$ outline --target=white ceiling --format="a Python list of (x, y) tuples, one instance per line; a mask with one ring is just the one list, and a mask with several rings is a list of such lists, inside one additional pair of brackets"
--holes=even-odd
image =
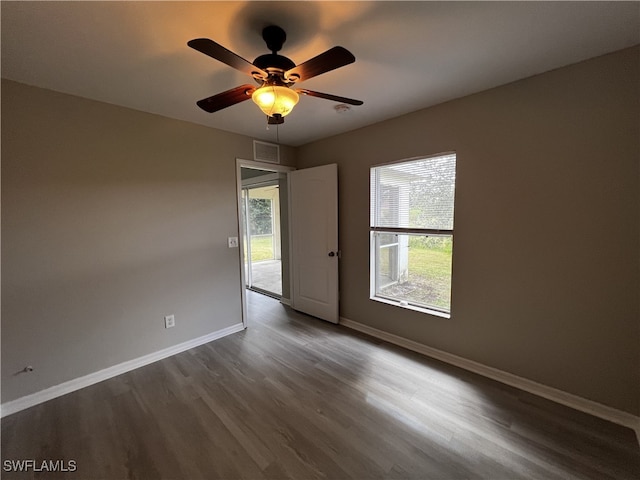
[[(416, 110), (640, 43), (640, 2), (279, 2), (1, 2), (1, 32), (2, 76), (20, 82), (234, 132), (269, 141), (299, 145)], [(286, 30), (288, 38), (281, 53), (298, 64), (338, 44), (355, 54), (356, 63), (300, 83), (300, 87), (363, 100), (364, 105), (339, 114), (334, 108), (335, 102), (304, 96), (282, 126), (266, 128), (266, 118), (250, 100), (211, 115), (197, 108), (195, 101), (251, 81), (249, 77), (186, 46), (188, 39), (209, 37), (250, 61), (268, 51), (261, 37), (262, 27), (275, 23)]]

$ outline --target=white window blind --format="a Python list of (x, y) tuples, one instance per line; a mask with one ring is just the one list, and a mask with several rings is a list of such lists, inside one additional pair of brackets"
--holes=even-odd
[(456, 157), (454, 153), (440, 156), (425, 158), (371, 168), (371, 227), (383, 229), (387, 228), (417, 230), (453, 230), (455, 185)]

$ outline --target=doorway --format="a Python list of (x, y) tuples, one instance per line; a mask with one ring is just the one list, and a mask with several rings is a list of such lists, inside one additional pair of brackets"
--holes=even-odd
[[(274, 177), (269, 171), (264, 174), (256, 177), (249, 177), (249, 181), (243, 181), (242, 196), (242, 220), (244, 227), (243, 236), (245, 287), (278, 298), (282, 297), (282, 262), (281, 247), (282, 243), (281, 226), (280, 191), (279, 180), (252, 182), (267, 176)], [(254, 170), (252, 172), (262, 172)]]
[(295, 168), (248, 160), (237, 159), (237, 191), (238, 205), (240, 270), (242, 284), (243, 322), (247, 327), (246, 291), (250, 290), (277, 298), (282, 303), (290, 305), (289, 219), (288, 184), (287, 173)]
[(338, 247), (337, 200), (337, 165), (333, 164), (299, 170), (294, 168), (247, 160), (237, 159), (237, 190), (240, 243), (239, 247), (243, 322), (246, 328), (250, 322), (247, 316), (247, 289), (277, 296), (272, 287), (261, 288), (258, 269), (261, 262), (279, 265), (281, 284), (280, 302), (300, 311), (337, 324), (339, 319), (338, 294), (338, 261), (341, 253)]

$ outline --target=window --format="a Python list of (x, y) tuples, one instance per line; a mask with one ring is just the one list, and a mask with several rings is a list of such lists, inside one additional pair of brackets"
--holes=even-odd
[(450, 313), (456, 156), (452, 153), (432, 157), (416, 159), (371, 168), (370, 228), (371, 240), (371, 298), (410, 308), (425, 309), (446, 314)]

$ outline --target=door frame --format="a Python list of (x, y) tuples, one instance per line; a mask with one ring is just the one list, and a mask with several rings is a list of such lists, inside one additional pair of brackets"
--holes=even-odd
[[(278, 173), (287, 173), (295, 170), (294, 167), (285, 166), (251, 160), (236, 158), (236, 189), (238, 230), (239, 236), (238, 241), (240, 265), (240, 278), (242, 311), (242, 322), (245, 329), (248, 325), (247, 304), (246, 290), (244, 243), (244, 235), (246, 227), (242, 221), (242, 168), (249, 168)], [(287, 208), (287, 212), (281, 212), (281, 216), (285, 213), (289, 219), (289, 212)], [(291, 270), (291, 263), (289, 257), (289, 267)], [(287, 191), (289, 181), (287, 175)], [(290, 228), (288, 234), (291, 235)]]

